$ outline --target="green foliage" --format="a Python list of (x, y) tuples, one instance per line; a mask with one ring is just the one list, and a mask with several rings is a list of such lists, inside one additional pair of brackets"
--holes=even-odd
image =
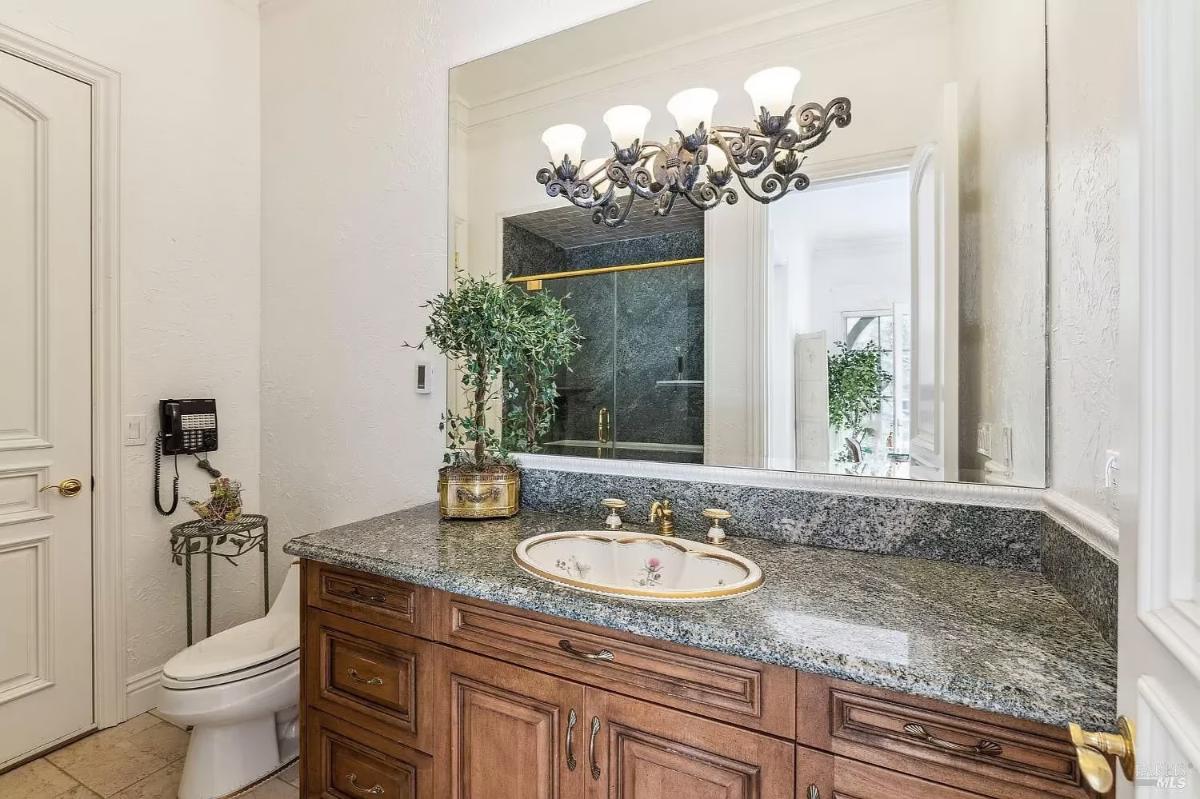
[(856, 441), (860, 442), (873, 431), (864, 424), (867, 418), (879, 412), (881, 408), (881, 395), (893, 376), (883, 369), (882, 353), (877, 344), (870, 342), (860, 348), (852, 349), (843, 342), (834, 342), (839, 351), (828, 356), (829, 388), (829, 418), (831, 426), (837, 429), (850, 431)]
[(571, 360), (581, 347), (582, 336), (574, 319), (559, 299), (544, 291), (529, 292), (513, 289), (516, 296), (518, 324), (512, 330), (511, 349), (504, 365), (506, 386), (507, 412), (504, 428), (506, 448), (534, 452), (540, 450), (539, 441), (549, 430), (554, 418), (558, 393), (555, 377), (560, 368), (569, 366)]
[[(442, 417), (447, 439), (446, 464), (479, 468), (509, 461), (510, 443), (488, 425), (488, 416), (497, 405), (522, 393), (522, 408), (533, 409), (527, 420), (522, 416), (521, 425), (531, 437), (525, 444), (529, 449), (536, 445), (536, 437), (547, 430), (552, 420), (557, 390), (552, 377), (579, 349), (579, 332), (572, 317), (555, 298), (529, 294), (517, 287), (458, 272), (451, 290), (436, 296), (422, 307), (429, 308), (430, 320), (425, 330), (427, 340), (461, 368), (466, 411), (460, 414), (448, 409)], [(524, 375), (523, 385), (509, 376)]]

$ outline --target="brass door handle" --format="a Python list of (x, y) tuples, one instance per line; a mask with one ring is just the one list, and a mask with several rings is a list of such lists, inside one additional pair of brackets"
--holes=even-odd
[(570, 771), (575, 771), (577, 764), (573, 749), (573, 732), (578, 720), (577, 714), (574, 708), (570, 708), (568, 717), (566, 737), (566, 748), (567, 766)]
[(79, 494), (82, 489), (82, 485), (81, 481), (75, 478), (67, 478), (56, 484), (48, 485), (39, 489), (39, 493), (51, 490), (57, 490), (62, 497), (73, 497)]
[(594, 716), (591, 722), (589, 746), (589, 756), (591, 771), (591, 775), (594, 780), (599, 780), (601, 775), (601, 770), (597, 762), (596, 755), (596, 742), (601, 726), (600, 719)]
[(383, 679), (377, 676), (369, 678), (363, 678), (355, 668), (351, 667), (347, 672), (351, 679), (364, 684), (372, 686), (379, 686), (383, 685)]
[(573, 656), (584, 659), (594, 661), (613, 662), (615, 657), (612, 651), (607, 649), (602, 649), (597, 652), (593, 653), (584, 652), (576, 649), (570, 641), (566, 639), (559, 640), (559, 648)]
[(361, 793), (369, 795), (383, 795), (386, 791), (381, 785), (376, 784), (370, 788), (365, 788), (359, 785), (357, 781), (357, 775), (354, 773), (348, 773), (347, 779), (351, 786)]
[(1133, 780), (1136, 772), (1136, 763), (1134, 745), (1135, 736), (1133, 723), (1124, 716), (1119, 716), (1117, 725), (1119, 733), (1108, 733), (1084, 731), (1075, 723), (1068, 724), (1071, 739), (1076, 748), (1076, 754), (1082, 775), (1089, 786), (1098, 794), (1106, 794), (1113, 787), (1114, 775), (1108, 757), (1115, 756), (1120, 764), (1124, 776), (1129, 780)]
[(988, 739), (981, 739), (977, 744), (971, 745), (961, 744), (938, 737), (929, 732), (920, 723), (910, 723), (903, 726), (903, 730), (910, 735), (938, 748), (955, 753), (993, 756), (999, 756), (1003, 751), (1001, 745)]

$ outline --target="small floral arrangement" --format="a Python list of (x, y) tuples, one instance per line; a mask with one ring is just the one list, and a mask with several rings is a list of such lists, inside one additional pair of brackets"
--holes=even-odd
[(242, 515), (241, 483), (226, 477), (222, 477), (210, 482), (211, 496), (205, 501), (190, 499), (186, 500), (193, 510), (200, 518), (213, 524), (226, 523), (233, 523), (239, 520)]

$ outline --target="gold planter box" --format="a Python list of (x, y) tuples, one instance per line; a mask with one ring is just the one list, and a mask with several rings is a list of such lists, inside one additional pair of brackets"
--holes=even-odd
[(458, 467), (444, 467), (439, 472), (438, 490), (440, 515), (445, 518), (479, 519), (512, 517), (519, 511), (520, 493), (520, 474), (516, 468), (494, 468), (483, 471), (472, 471)]

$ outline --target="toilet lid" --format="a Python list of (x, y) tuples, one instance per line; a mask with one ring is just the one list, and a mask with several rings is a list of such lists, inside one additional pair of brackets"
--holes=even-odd
[(299, 640), (298, 618), (291, 614), (274, 614), (242, 624), (209, 637), (187, 648), (169, 660), (163, 667), (163, 675), (172, 680), (183, 682), (201, 680), (227, 675), (236, 676), (259, 665), (268, 664), (274, 667), (298, 656)]

